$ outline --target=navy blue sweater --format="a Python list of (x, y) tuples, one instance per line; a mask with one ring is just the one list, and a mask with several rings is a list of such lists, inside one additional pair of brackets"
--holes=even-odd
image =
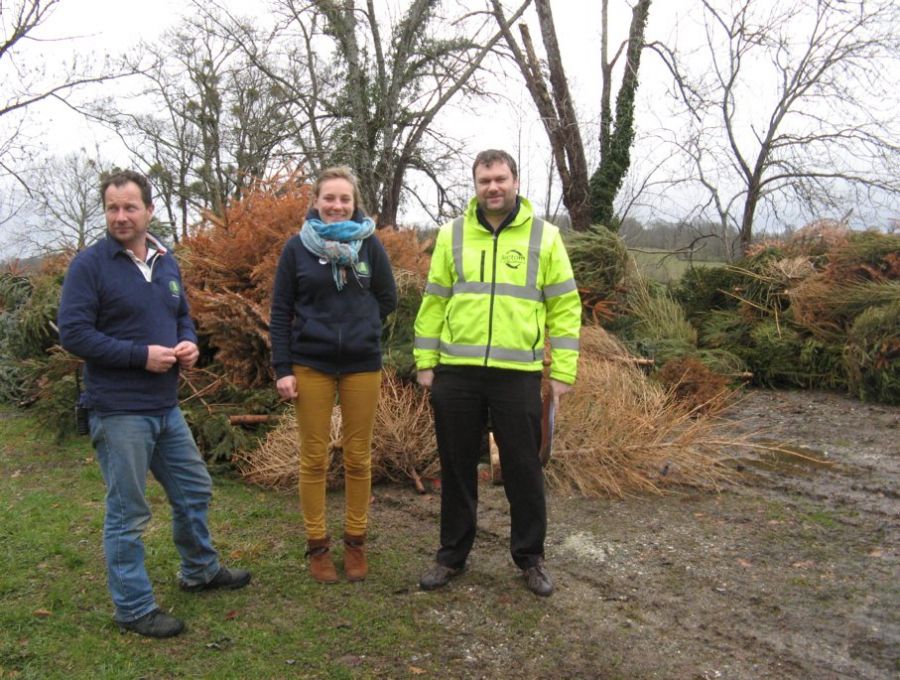
[(273, 365), (278, 378), (291, 375), (293, 363), (331, 374), (377, 371), (382, 366), (380, 339), (384, 318), (395, 309), (397, 302), (395, 285), (388, 257), (377, 237), (371, 236), (362, 242), (356, 272), (348, 272), (347, 282), (339, 292), (333, 279), (332, 267), (307, 250), (297, 234), (290, 238), (283, 249), (277, 268), (272, 299), (270, 326)]
[(157, 254), (152, 264), (152, 275), (149, 283), (121, 244), (108, 236), (77, 255), (71, 263), (64, 281), (58, 317), (61, 344), (68, 351), (85, 360), (83, 405), (105, 414), (137, 413), (147, 415), (161, 415), (177, 405), (178, 364), (163, 374), (146, 371), (149, 344), (172, 347), (184, 340), (198, 342), (184, 293), (179, 269), (172, 253)]

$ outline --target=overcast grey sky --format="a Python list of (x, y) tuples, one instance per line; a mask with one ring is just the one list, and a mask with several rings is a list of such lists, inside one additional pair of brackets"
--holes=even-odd
[[(47, 37), (72, 39), (52, 45), (46, 43), (43, 56), (50, 63), (68, 58), (74, 51), (119, 53), (142, 40), (151, 42), (168, 28), (175, 26), (186, 11), (186, 4), (178, 0), (155, 0), (151, 2), (122, 4), (113, 0), (63, 0), (44, 30)], [(565, 0), (554, 3), (554, 12), (565, 61), (575, 94), (583, 108), (595, 111), (599, 90), (598, 70), (593, 66), (599, 57), (599, 0)], [(475, 148), (490, 144), (509, 148), (518, 143), (521, 114), (526, 116), (531, 136), (541, 137), (543, 133), (532, 104), (516, 72), (511, 67), (509, 82), (496, 83), (498, 90), (513, 94), (515, 100), (522, 100), (522, 111), (512, 114), (503, 106), (497, 114), (484, 115), (484, 109), (473, 110), (472, 117), (477, 119), (477, 126), (461, 112), (457, 132), (471, 138)], [(57, 151), (75, 150), (95, 139), (101, 142), (110, 141), (110, 135), (98, 127), (91, 125), (59, 104), (49, 103), (30, 113), (31, 118), (40, 120), (49, 145)], [(252, 16), (266, 13), (266, 0), (223, 0), (236, 15)], [(670, 27), (674, 5), (690, 5), (690, 0), (659, 2), (659, 17), (651, 15), (650, 30), (656, 22)], [(616, 37), (625, 37), (630, 17), (630, 11), (612, 12)], [(627, 9), (623, 1), (611, 3), (618, 10)], [(105, 93), (121, 85), (111, 84), (103, 87)]]
[[(101, 58), (103, 54), (121, 54), (142, 41), (153, 42), (166, 30), (177, 25), (184, 14), (191, 11), (190, 5), (178, 0), (162, 0), (125, 4), (111, 0), (62, 0), (38, 34), (42, 41), (26, 46), (29, 62), (44, 64), (50, 72), (60, 68), (77, 54)], [(526, 160), (522, 164), (522, 193), (543, 201), (547, 185), (549, 152), (545, 134), (529, 97), (514, 66), (508, 65), (507, 75), (498, 74), (498, 80), (490, 84), (495, 90), (509, 96), (513, 105), (468, 104), (454, 101), (439, 120), (450, 136), (462, 140), (472, 153), (489, 146), (504, 148)], [(105, 162), (126, 167), (132, 163), (126, 149), (110, 131), (86, 120), (60, 102), (47, 101), (29, 108), (25, 120), (25, 131), (30, 137), (35, 158), (41, 155), (61, 156), (84, 149), (91, 153), (98, 146)], [(563, 52), (573, 91), (586, 118), (597, 116), (599, 81), (594, 64), (599, 57), (599, 0), (566, 0), (554, 2), (554, 11)], [(124, 98), (136, 85), (136, 81), (124, 80), (79, 90), (72, 99), (85, 101), (97, 96), (121, 93)], [(265, 0), (221, 0), (236, 15), (263, 18), (268, 6)], [(624, 2), (620, 0), (613, 3), (614, 40), (626, 37), (630, 13)], [(410, 221), (428, 221), (423, 211), (405, 216)], [(663, 20), (661, 8), (659, 23), (671, 24), (669, 20)], [(13, 125), (13, 116), (0, 124)], [(533, 10), (529, 10), (527, 17), (534, 22)], [(467, 169), (461, 168), (460, 175), (467, 175)], [(539, 36), (536, 26), (532, 35)], [(4, 239), (0, 233), (0, 248)]]
[[(167, 29), (177, 25), (179, 18), (191, 8), (179, 0), (156, 0), (149, 2), (123, 4), (112, 0), (63, 0), (40, 33), (46, 41), (38, 46), (28, 46), (32, 54), (50, 67), (63, 63), (75, 53), (118, 54), (142, 40), (151, 42)], [(545, 191), (549, 153), (545, 135), (533, 105), (515, 68), (509, 65), (507, 78), (492, 84), (498, 91), (508, 94), (519, 106), (479, 104), (473, 109), (457, 101), (443, 118), (451, 136), (461, 138), (473, 150), (494, 146), (518, 151), (531, 162), (523, 164), (523, 193)], [(590, 137), (596, 134), (589, 122), (598, 115), (599, 88), (600, 0), (557, 0), (553, 8), (564, 59), (574, 95)], [(29, 129), (39, 131), (35, 141), (42, 142), (49, 153), (59, 155), (100, 144), (108, 161), (122, 165), (129, 163), (126, 152), (108, 131), (86, 121), (58, 102), (48, 102), (28, 110)], [(651, 38), (668, 37), (680, 10), (690, 7), (692, 0), (671, 0), (654, 3), (647, 33)], [(612, 40), (616, 42), (626, 37), (631, 14), (624, 0), (611, 2)], [(264, 0), (223, 0), (236, 15), (251, 16), (265, 14), (267, 5)], [(129, 84), (119, 82), (101, 86), (104, 94), (118, 90), (127, 91)], [(79, 92), (79, 97), (89, 97), (92, 91)], [(533, 10), (528, 11), (527, 18), (534, 22)], [(650, 71), (655, 66), (646, 62), (643, 67)], [(532, 34), (538, 39), (539, 33), (536, 27)]]
[[(179, 0), (158, 0), (124, 4), (115, 0), (63, 0), (42, 30), (43, 43), (29, 45), (31, 59), (44, 63), (51, 71), (77, 53), (120, 54), (141, 41), (153, 42), (165, 29), (176, 26), (189, 5)], [(521, 174), (522, 192), (543, 207), (548, 178), (556, 175), (547, 165), (550, 158), (545, 133), (517, 71), (510, 64), (505, 77), (500, 73), (492, 85), (512, 102), (496, 106), (455, 102), (440, 122), (448, 135), (461, 139), (472, 153), (487, 146), (506, 148), (524, 160)], [(553, 9), (565, 65), (581, 120), (583, 137), (589, 152), (596, 149), (596, 123), (599, 113), (600, 0), (555, 0)], [(49, 102), (28, 110), (25, 123), (39, 153), (61, 155), (99, 144), (105, 161), (127, 167), (131, 163), (126, 151), (107, 130), (90, 124), (58, 102)], [(672, 81), (659, 59), (647, 51), (643, 55), (636, 111), (638, 139), (632, 154), (633, 165), (639, 172), (665, 159), (665, 147), (652, 137), (656, 132), (674, 129), (680, 123), (671, 117), (672, 100), (666, 93)], [(656, 0), (651, 6), (646, 34), (647, 39), (701, 46), (704, 40), (695, 0)], [(613, 0), (610, 4), (612, 50), (626, 35), (631, 12), (625, 0)], [(697, 198), (671, 191), (667, 200), (655, 207), (657, 218), (678, 219)], [(221, 0), (238, 16), (266, 15), (268, 3), (263, 0)], [(102, 85), (102, 94), (127, 94), (132, 86), (124, 80)], [(423, 221), (424, 214), (404, 215), (410, 221)], [(779, 0), (753, 0), (758, 4), (775, 5)], [(82, 91), (78, 96), (87, 99), (99, 91)], [(535, 23), (533, 9), (526, 16)], [(539, 40), (537, 27), (531, 33)], [(14, 122), (0, 119), (0, 125)], [(552, 196), (558, 200), (558, 187)]]

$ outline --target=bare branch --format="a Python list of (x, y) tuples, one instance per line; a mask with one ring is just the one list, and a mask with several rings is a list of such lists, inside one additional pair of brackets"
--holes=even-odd
[[(813, 4), (792, 0), (772, 5), (742, 0), (729, 3), (701, 0), (707, 41), (705, 68), (689, 75), (674, 50), (655, 44), (653, 48), (669, 69), (685, 112), (695, 123), (695, 137), (680, 150), (693, 160), (696, 181), (707, 191), (723, 223), (738, 221), (742, 251), (750, 244), (754, 231), (754, 219), (761, 202), (773, 207), (776, 196), (793, 197), (814, 210), (816, 205), (836, 209), (836, 197), (848, 188), (863, 193), (870, 201), (879, 194), (895, 202), (900, 195), (897, 114), (879, 105), (890, 100), (894, 88), (882, 75), (897, 71), (900, 40), (896, 31), (900, 8), (887, 0), (819, 0)], [(740, 205), (740, 216), (732, 211)]]

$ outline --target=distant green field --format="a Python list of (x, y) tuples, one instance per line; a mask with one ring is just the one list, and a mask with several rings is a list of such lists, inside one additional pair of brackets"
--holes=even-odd
[(677, 257), (671, 252), (664, 251), (644, 252), (629, 249), (629, 253), (634, 259), (637, 265), (644, 275), (650, 279), (662, 283), (676, 282), (690, 266), (699, 266), (716, 267), (723, 266), (726, 262), (718, 260), (702, 260), (694, 258), (692, 263)]

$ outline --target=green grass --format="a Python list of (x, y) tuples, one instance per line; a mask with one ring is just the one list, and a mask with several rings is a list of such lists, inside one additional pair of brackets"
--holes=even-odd
[[(32, 419), (0, 416), (0, 637), (0, 678), (268, 678), (291, 677), (335, 678), (410, 677), (418, 671), (439, 677), (459, 653), (458, 631), (444, 623), (443, 607), (457, 616), (484, 617), (474, 626), (493, 636), (500, 627), (511, 639), (528, 640), (540, 627), (547, 610), (537, 598), (493, 593), (489, 583), (449, 590), (438, 599), (418, 591), (415, 580), (430, 552), (438, 528), (432, 525), (410, 533), (386, 530), (372, 538), (380, 548), (371, 555), (374, 576), (361, 584), (317, 585), (307, 576), (300, 518), (295, 494), (253, 488), (226, 471), (214, 471), (214, 499), (209, 518), (217, 548), (228, 564), (253, 569), (253, 584), (239, 592), (182, 593), (176, 585), (177, 554), (171, 541), (170, 514), (163, 492), (154, 480), (147, 488), (154, 517), (145, 533), (146, 561), (159, 605), (186, 621), (187, 632), (171, 640), (151, 640), (120, 634), (113, 622), (102, 553), (103, 482), (88, 441), (83, 437), (58, 444), (50, 434), (42, 434)], [(339, 517), (344, 497), (338, 493), (329, 493), (329, 517)]]
[(806, 520), (816, 525), (829, 529), (833, 529), (838, 525), (838, 521), (832, 512), (822, 510), (818, 510), (805, 515)]
[[(655, 252), (648, 252), (628, 250), (644, 276), (654, 281), (665, 284), (677, 282), (691, 265), (687, 260), (680, 259), (673, 254), (663, 251)], [(709, 267), (724, 266), (724, 261), (701, 260), (696, 258), (693, 261), (693, 266), (705, 266)]]

